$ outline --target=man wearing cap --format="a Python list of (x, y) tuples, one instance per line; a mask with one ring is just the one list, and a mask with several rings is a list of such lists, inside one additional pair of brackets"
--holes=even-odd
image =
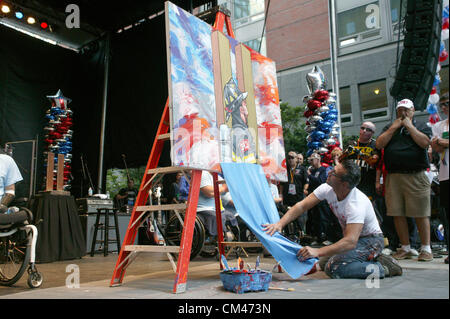
[(415, 109), (412, 100), (404, 99), (399, 102), (396, 108), (397, 118), (392, 124), (386, 126), (377, 140), (376, 145), (378, 149), (384, 148), (384, 161), (387, 172), (385, 184), (385, 197), (388, 216), (393, 216), (395, 226), (402, 247), (392, 256), (398, 260), (412, 258), (413, 254), (410, 247), (408, 227), (406, 217), (414, 217), (418, 228), (422, 246), (418, 261), (432, 261), (433, 257), (430, 244), (430, 223), (429, 218), (431, 214), (430, 197), (430, 182), (425, 173), (426, 169), (430, 166), (427, 151), (432, 133), (430, 128), (425, 123), (417, 123), (413, 117)]

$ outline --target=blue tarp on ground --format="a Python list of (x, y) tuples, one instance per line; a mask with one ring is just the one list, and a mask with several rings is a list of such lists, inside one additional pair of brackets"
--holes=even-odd
[(269, 224), (276, 223), (280, 218), (264, 173), (260, 165), (243, 163), (221, 163), (222, 171), (236, 209), (239, 215), (264, 246), (280, 264), (290, 277), (295, 279), (309, 272), (317, 259), (311, 259), (301, 262), (297, 259), (296, 255), (301, 246), (291, 241), (284, 237), (278, 232), (272, 236), (267, 235), (262, 229), (262, 224)]

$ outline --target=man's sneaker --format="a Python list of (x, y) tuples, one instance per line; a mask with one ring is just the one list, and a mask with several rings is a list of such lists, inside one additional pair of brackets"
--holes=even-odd
[(418, 260), (419, 261), (432, 261), (433, 259), (433, 254), (422, 250), (419, 255)]
[(410, 251), (406, 251), (402, 249), (398, 249), (397, 252), (391, 256), (397, 260), (411, 259), (414, 255), (415, 254)]
[(385, 277), (400, 276), (402, 275), (402, 268), (397, 261), (391, 256), (390, 256), (382, 254), (378, 256), (377, 261), (382, 265), (385, 270)]
[(382, 251), (382, 254), (386, 255), (390, 255), (392, 254), (392, 250), (388, 248), (384, 248)]
[(419, 256), (419, 254), (417, 250), (413, 248), (410, 249), (410, 254), (413, 256), (417, 256), (415, 257)]

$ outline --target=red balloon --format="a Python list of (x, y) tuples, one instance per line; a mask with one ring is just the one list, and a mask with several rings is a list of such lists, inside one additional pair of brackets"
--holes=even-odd
[(441, 53), (439, 57), (439, 61), (442, 62), (444, 62), (448, 57), (448, 52), (444, 49)]
[(303, 115), (307, 118), (308, 118), (314, 114), (314, 111), (312, 111), (308, 109), (308, 110), (303, 113)]
[(443, 19), (442, 28), (443, 30), (446, 29), (450, 28), (449, 27), (449, 18), (445, 18)]
[(322, 106), (322, 103), (320, 101), (316, 100), (313, 99), (313, 100), (308, 101), (307, 105), (309, 109), (313, 111)]
[(435, 94), (437, 92), (436, 87), (433, 86), (430, 94), (431, 95)]
[(316, 90), (314, 93), (314, 98), (322, 102), (329, 98), (329, 92), (325, 90)]

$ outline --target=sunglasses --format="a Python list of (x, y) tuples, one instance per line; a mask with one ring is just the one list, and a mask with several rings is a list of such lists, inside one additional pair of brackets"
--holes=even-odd
[(364, 127), (359, 128), (363, 131), (365, 131), (373, 133), (374, 131), (370, 128)]
[(329, 173), (329, 175), (331, 175), (337, 178), (342, 179), (342, 177), (336, 174), (336, 173), (334, 169), (332, 169)]
[(448, 107), (449, 105), (449, 101), (444, 102), (440, 103), (440, 107), (445, 107), (443, 106)]
[(297, 157), (289, 156), (288, 155), (288, 159), (295, 159)]

